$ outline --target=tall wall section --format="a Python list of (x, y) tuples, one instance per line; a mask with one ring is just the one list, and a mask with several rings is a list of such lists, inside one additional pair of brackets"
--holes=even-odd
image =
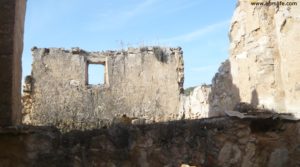
[(239, 0), (232, 21), (229, 34), (230, 40), (230, 57), (220, 67), (212, 81), (211, 87), (205, 89), (201, 86), (194, 89), (190, 96), (182, 98), (181, 102), (180, 115), (185, 118), (203, 118), (208, 117), (223, 116), (227, 111), (259, 108), (264, 110), (256, 110), (261, 111), (272, 110), (278, 113), (285, 114), (289, 114), (289, 119), (300, 119), (300, 91), (299, 87), (300, 75), (300, 47), (297, 45), (300, 41), (300, 33), (298, 32), (300, 28), (300, 2), (292, 3), (281, 1), (261, 1)]
[[(130, 48), (126, 51), (91, 52), (87, 52), (77, 48), (71, 50), (57, 49), (53, 48), (49, 49), (43, 49), (33, 48), (33, 55), (32, 76), (26, 77), (26, 84), (24, 88), (25, 96), (24, 118), (23, 122), (28, 124), (39, 125), (56, 125), (57, 127), (85, 129), (105, 126), (113, 121), (120, 121), (114, 119), (125, 119), (125, 121), (146, 122), (151, 122), (164, 121), (177, 118), (177, 113), (179, 106), (180, 95), (182, 91), (183, 81), (183, 63), (182, 52), (180, 48), (170, 48), (147, 47), (143, 48)], [(90, 85), (87, 83), (88, 69), (89, 64), (103, 64), (105, 71), (105, 77), (104, 84), (98, 85)]]
[(26, 0), (1, 0), (0, 3), (0, 72), (1, 70), (0, 77), (0, 126), (5, 126), (17, 124), (21, 124), (21, 78), (22, 74), (21, 65), (21, 57), (23, 49), (23, 39), (24, 25), (26, 4)]
[(250, 1), (239, 0), (238, 5), (233, 16), (230, 34), (230, 53), (231, 71), (234, 85), (238, 86), (241, 101), (250, 103), (253, 105), (274, 110), (281, 113), (292, 113), (295, 118), (300, 118), (300, 65), (300, 48), (298, 45), (300, 41), (300, 2), (297, 6), (277, 5), (270, 5), (267, 0), (263, 0), (264, 5), (251, 5)]

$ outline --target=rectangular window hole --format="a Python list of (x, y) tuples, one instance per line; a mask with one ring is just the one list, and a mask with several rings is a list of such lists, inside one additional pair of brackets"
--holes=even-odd
[(100, 85), (105, 83), (104, 80), (105, 82), (104, 76), (105, 78), (105, 65), (99, 64), (88, 64), (88, 85)]

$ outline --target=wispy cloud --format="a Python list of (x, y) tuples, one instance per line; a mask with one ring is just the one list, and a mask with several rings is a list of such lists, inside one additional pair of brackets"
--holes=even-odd
[(149, 11), (150, 7), (158, 1), (159, 0), (144, 0), (130, 9), (117, 11), (111, 10), (103, 13), (99, 13), (98, 18), (92, 21), (92, 23), (88, 26), (88, 30), (95, 31), (106, 29), (110, 29), (113, 28), (118, 27), (124, 24), (133, 18), (139, 15), (148, 11)]
[[(167, 1), (169, 0), (164, 0), (160, 2), (160, 4), (164, 2), (166, 2), (167, 3), (163, 6), (169, 6), (162, 11), (168, 14), (170, 14), (184, 10), (190, 9), (191, 8), (196, 7), (202, 4), (204, 0), (191, 1), (189, 0), (173, 0)], [(170, 6), (171, 5), (173, 6)]]
[(123, 13), (125, 18), (130, 19), (130, 18), (135, 16), (143, 12), (146, 12), (144, 11), (148, 9), (147, 8), (154, 4), (157, 0), (146, 0), (142, 2), (141, 3), (136, 5), (135, 8), (131, 9), (133, 10), (127, 11), (126, 11)]
[(195, 72), (206, 72), (217, 69), (219, 67), (216, 65), (206, 65), (208, 66), (195, 67), (190, 69), (190, 71)]
[(229, 18), (228, 20), (223, 21), (219, 22), (209, 25), (200, 28), (194, 31), (184, 34), (169, 38), (161, 39), (160, 42), (165, 43), (172, 43), (180, 41), (181, 42), (189, 42), (198, 39), (203, 36), (209, 33), (211, 33), (225, 26), (227, 26), (230, 22)]

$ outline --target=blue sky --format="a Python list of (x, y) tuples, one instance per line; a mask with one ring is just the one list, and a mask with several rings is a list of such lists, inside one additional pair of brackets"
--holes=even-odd
[(152, 45), (157, 45), (175, 47), (179, 46), (183, 48), (185, 65), (185, 87), (195, 86), (204, 83), (210, 83), (221, 62), (225, 60), (228, 56), (229, 41), (228, 36), (230, 21), (235, 8), (236, 0), (217, 1), (205, 0), (28, 0), (25, 24), (24, 46), (23, 57), (23, 77), (30, 74), (32, 59), (30, 50), (33, 46), (42, 47), (55, 47), (64, 48), (79, 47), (88, 51), (114, 50), (125, 49), (128, 47), (134, 47)]

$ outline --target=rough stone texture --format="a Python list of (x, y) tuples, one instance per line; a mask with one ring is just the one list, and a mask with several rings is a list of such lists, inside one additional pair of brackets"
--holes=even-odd
[(182, 95), (181, 100), (179, 114), (180, 118), (189, 119), (196, 119), (203, 118), (225, 116), (225, 111), (229, 111), (233, 110), (236, 105), (240, 102), (239, 94), (239, 90), (232, 82), (232, 78), (230, 68), (230, 63), (227, 59), (226, 61), (222, 63), (218, 71), (212, 80), (212, 85), (205, 85), (199, 86), (194, 89), (189, 96)]
[(32, 105), (33, 103), (31, 94), (32, 92), (32, 88), (33, 78), (31, 76), (27, 76), (25, 79), (25, 81), (23, 87), (22, 102), (22, 123), (26, 124), (30, 124), (31, 120), (30, 119), (30, 113), (32, 113)]
[[(24, 86), (24, 95), (23, 100), (24, 108), (23, 112), (24, 116), (23, 122), (35, 125), (54, 125), (63, 129), (88, 129), (106, 126), (119, 119), (124, 119), (128, 122), (137, 119), (145, 119), (145, 122), (156, 122), (176, 119), (178, 116), (179, 102), (183, 84), (183, 61), (181, 48), (170, 48), (147, 47), (143, 48), (130, 48), (126, 51), (87, 52), (75, 47), (71, 50), (57, 49), (53, 48), (49, 49), (43, 49), (33, 48), (33, 55), (32, 76), (29, 76)], [(105, 65), (105, 83), (102, 85), (87, 85), (87, 78), (88, 64), (99, 63)]]
[(165, 123), (148, 124), (140, 126), (119, 124), (106, 129), (101, 129), (90, 131), (73, 131), (63, 134), (54, 128), (40, 127), (30, 127), (6, 128), (0, 129), (0, 166), (10, 167), (17, 166), (28, 166), (59, 167), (96, 166), (111, 167), (124, 166), (122, 167), (143, 166), (155, 167), (166, 166), (179, 166), (186, 167), (190, 166), (205, 167), (216, 167), (220, 166), (225, 167), (258, 167), (262, 166), (291, 167), (295, 167), (300, 165), (300, 122), (287, 122), (277, 119), (258, 119), (242, 120), (230, 118), (216, 118), (212, 119), (185, 121), (180, 121)]
[(202, 85), (194, 88), (192, 92), (188, 96), (184, 95), (183, 94), (180, 101), (179, 118), (180, 119), (190, 119), (207, 118), (209, 115), (209, 96), (211, 92), (211, 86), (209, 85)]
[(218, 71), (215, 75), (212, 81), (212, 85), (211, 92), (209, 96), (209, 117), (224, 116), (224, 111), (231, 110), (240, 102), (239, 92), (239, 88), (238, 88), (233, 84), (232, 80), (231, 69), (231, 65), (230, 63), (227, 59), (226, 61), (222, 63)]
[[(178, 115), (183, 115), (187, 118), (196, 118), (224, 116), (227, 111), (236, 110), (235, 106), (242, 104), (246, 104), (263, 109), (258, 111), (273, 110), (278, 113), (291, 113), (292, 116), (284, 115), (285, 119), (292, 119), (290, 120), (300, 119), (300, 91), (299, 87), (300, 73), (300, 60), (299, 56), (300, 52), (298, 45), (292, 45), (300, 42), (300, 38), (298, 30), (300, 29), (300, 8), (297, 6), (281, 6), (251, 5), (250, 1), (239, 0), (238, 4), (232, 20), (230, 34), (230, 59), (224, 62), (213, 79), (209, 95), (207, 99), (200, 98), (194, 95), (197, 94), (206, 95), (207, 90), (197, 89), (190, 97), (181, 97), (181, 109)], [(190, 113), (198, 113), (196, 117), (192, 114)], [(258, 2), (268, 2), (270, 1), (264, 0)], [(208, 103), (209, 109), (205, 111)]]
[(15, 124), (19, 124), (21, 121), (21, 95), (20, 97), (21, 89), (21, 58), (23, 47), (23, 33), (25, 13), (26, 0), (1, 0), (0, 3), (0, 71), (1, 69), (0, 78), (0, 126), (5, 126)]
[[(147, 114), (137, 113), (131, 105), (141, 106), (145, 109), (143, 100), (151, 99), (153, 89), (160, 105), (148, 110), (159, 116), (166, 116), (161, 120), (178, 117), (169, 113), (176, 111), (178, 106), (171, 106), (162, 104), (178, 104), (183, 82), (183, 63), (181, 49), (136, 49), (126, 52), (87, 53), (79, 49), (74, 49), (68, 52), (61, 49), (40, 49), (34, 48), (35, 59), (41, 60), (33, 64), (34, 72), (32, 77), (27, 77), (25, 81), (23, 101), (25, 117), (30, 123), (36, 121), (40, 124), (48, 124), (47, 120), (58, 120), (58, 124), (67, 127), (78, 127), (78, 119), (93, 127), (97, 127), (94, 118), (100, 118), (102, 109), (96, 110), (100, 99), (105, 100), (104, 96), (109, 95), (108, 104), (113, 104), (111, 108), (112, 114), (128, 114), (114, 119), (118, 123), (106, 129), (100, 129), (89, 131), (73, 131), (62, 134), (57, 128), (45, 127), (19, 126), (0, 128), (0, 166), (6, 167), (39, 166), (48, 167), (53, 166), (103, 166), (108, 167), (125, 166), (179, 166), (183, 167), (196, 166), (208, 167), (229, 166), (256, 167), (260, 166), (277, 167), (291, 167), (300, 166), (300, 123), (282, 120), (278, 117), (251, 117), (247, 113), (243, 113), (247, 119), (241, 120), (227, 117), (211, 119), (176, 121), (164, 123), (149, 123), (155, 119), (148, 119)], [(270, 79), (274, 81), (274, 87), (266, 85), (265, 96), (261, 96), (262, 88), (258, 85), (251, 96), (243, 96), (241, 100), (257, 105), (263, 105), (270, 108), (274, 108), (272, 99), (268, 104), (264, 98), (272, 97), (279, 108), (285, 109), (279, 111), (294, 112), (298, 107), (298, 96), (295, 84), (299, 78), (297, 66), (291, 66), (299, 60), (295, 56), (298, 51), (296, 47), (286, 48), (287, 42), (296, 41), (299, 37), (289, 34), (299, 29), (293, 8), (286, 11), (282, 8), (275, 12), (273, 16), (273, 7), (265, 8), (258, 7), (252, 11), (255, 16), (259, 8), (259, 18), (267, 18), (261, 20), (262, 24), (270, 28), (259, 28), (258, 32), (262, 30), (269, 35), (272, 46), (265, 51), (268, 58), (270, 50), (274, 63), (273, 65), (252, 64), (247, 70), (263, 69), (263, 74), (273, 74), (262, 83), (270, 84)], [(2, 94), (1, 99), (1, 125), (7, 125), (15, 123), (18, 105), (19, 82), (20, 48), (23, 21), (6, 24), (5, 18), (16, 11), (15, 19), (22, 15), (24, 8), (23, 1), (3, 0), (0, 4), (0, 14), (1, 56), (0, 67), (4, 69), (6, 73), (1, 70), (0, 82)], [(238, 97), (235, 92), (230, 92), (234, 86), (231, 81), (230, 63), (225, 62), (213, 81), (212, 89), (203, 86), (196, 89), (190, 97), (195, 97), (207, 107), (206, 99), (217, 99), (217, 104), (209, 102), (211, 111), (218, 114), (221, 107), (225, 110), (232, 107)], [(88, 61), (95, 63), (101, 63), (106, 65), (105, 85), (100, 86), (92, 86), (86, 85), (86, 65)], [(234, 70), (233, 80), (241, 91), (237, 94), (244, 95), (248, 85), (240, 85)], [(189, 98), (191, 106), (202, 109), (200, 104)], [(244, 69), (239, 62), (233, 69), (238, 70), (244, 75)], [(153, 76), (153, 81), (156, 85), (147, 85), (150, 72)], [(139, 68), (134, 67), (149, 67), (137, 74), (133, 71)], [(233, 47), (245, 47), (256, 41), (244, 41), (244, 45)], [(250, 73), (248, 81), (251, 86), (254, 82), (251, 78), (254, 73)], [(198, 117), (199, 113), (191, 112), (189, 117)], [(124, 96), (130, 96), (131, 101), (122, 100)], [(248, 57), (247, 53), (235, 57), (241, 58)], [(156, 73), (152, 74), (154, 68), (162, 68)], [(144, 96), (140, 97), (142, 93), (134, 94), (134, 91), (144, 92)], [(154, 66), (141, 66), (148, 62)], [(175, 90), (176, 100), (170, 90)], [(64, 105), (55, 105), (57, 100)], [(126, 87), (115, 87), (118, 83)], [(63, 66), (64, 72), (57, 71)], [(264, 44), (257, 46), (266, 49)], [(269, 15), (260, 15), (267, 11)], [(228, 101), (228, 97), (232, 97), (233, 101)], [(117, 97), (121, 99), (109, 101)], [(60, 117), (67, 120), (61, 122)], [(85, 112), (82, 116), (78, 111)], [(273, 37), (276, 30), (276, 39)], [(40, 114), (37, 108), (42, 109)], [(130, 85), (134, 83), (143, 85)], [(243, 12), (248, 12), (246, 7)], [(84, 101), (87, 96), (89, 101)], [(157, 86), (161, 89), (157, 92)], [(234, 27), (231, 33), (235, 32)], [(164, 110), (154, 110), (160, 108)]]
[[(253, 6), (247, 1), (240, 0), (233, 17), (231, 26), (230, 35), (231, 44), (230, 45), (230, 55), (231, 71), (234, 85), (239, 89), (240, 100), (262, 108), (272, 109), (281, 113), (293, 113), (295, 118), (300, 118), (300, 88), (299, 90), (300, 70), (300, 47), (296, 44), (300, 42), (300, 36), (299, 32), (300, 26), (300, 20), (299, 15), (300, 13), (299, 2), (297, 6)], [(263, 0), (265, 3), (267, 0)]]

